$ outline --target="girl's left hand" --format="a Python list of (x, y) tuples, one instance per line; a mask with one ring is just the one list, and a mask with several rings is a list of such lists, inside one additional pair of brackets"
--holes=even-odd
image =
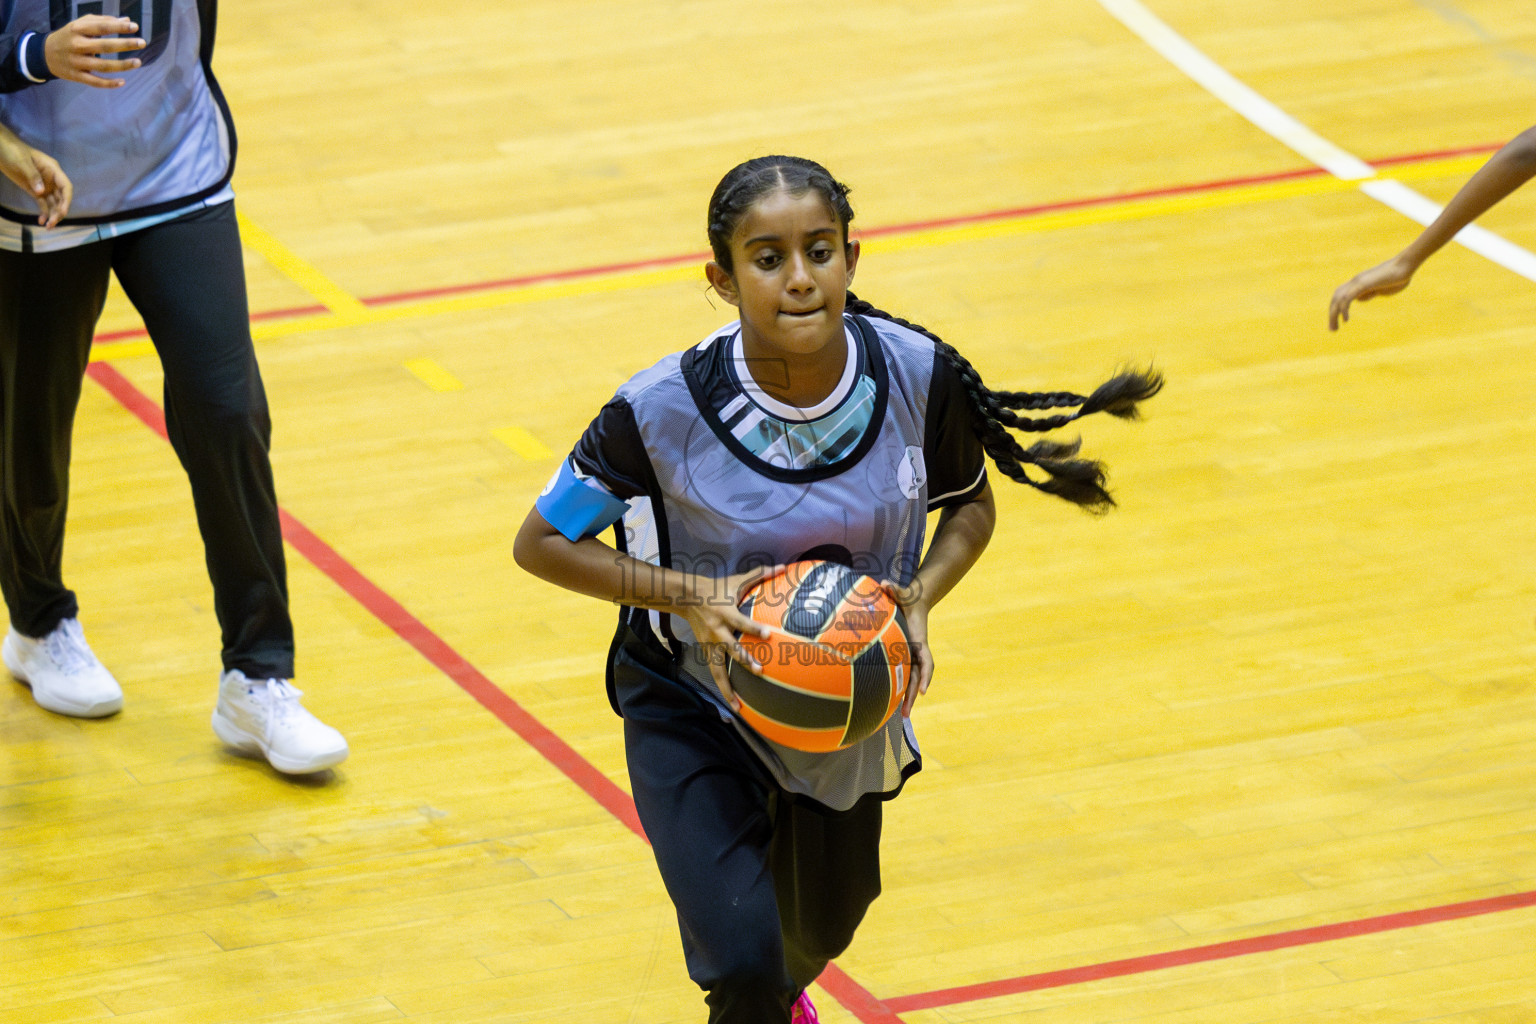
[(54, 158), (38, 150), (31, 150), (37, 175), (30, 187), (39, 209), (38, 224), (47, 229), (51, 229), (67, 214), (72, 198), (72, 183)]
[(33, 196), (39, 210), (38, 224), (51, 229), (67, 212), (72, 196), (72, 183), (52, 157), (25, 144), (7, 131), (0, 130), (0, 172)]
[(909, 717), (916, 699), (927, 692), (933, 673), (934, 665), (927, 639), (927, 621), (930, 606), (920, 581), (916, 580), (904, 587), (889, 580), (883, 580), (880, 586), (901, 608), (907, 627), (907, 637), (911, 653), (911, 677), (901, 709), (904, 718)]

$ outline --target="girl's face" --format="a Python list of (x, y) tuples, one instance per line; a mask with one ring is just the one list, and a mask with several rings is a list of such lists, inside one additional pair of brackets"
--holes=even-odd
[(766, 194), (744, 214), (731, 239), (732, 273), (712, 261), (706, 267), (707, 278), (721, 296), (740, 311), (744, 345), (749, 355), (812, 356), (837, 356), (837, 370), (841, 371), (844, 333), (842, 315), (859, 253), (858, 243), (845, 241), (843, 229), (825, 200), (813, 190), (797, 195), (781, 190)]

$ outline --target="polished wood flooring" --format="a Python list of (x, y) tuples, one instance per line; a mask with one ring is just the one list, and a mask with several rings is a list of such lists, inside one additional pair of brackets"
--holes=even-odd
[[(305, 702), (350, 737), (353, 757), (332, 774), (295, 782), (223, 751), (210, 730), (218, 636), (186, 483), (156, 424), (160, 370), (120, 294), (109, 303), (78, 426), (67, 570), (96, 650), (126, 687), (124, 713), (97, 723), (50, 716), (8, 679), (0, 704), (0, 1024), (684, 1023), (704, 1018), (648, 848), (632, 828), (621, 738), (601, 685), (612, 610), (529, 579), (512, 564), (510, 537), (561, 456), (622, 379), (730, 318), (701, 280), (705, 202), (716, 180), (739, 159), (778, 150), (818, 157), (851, 185), (865, 246), (858, 291), (951, 339), (1000, 388), (1090, 388), (1121, 363), (1155, 361), (1169, 380), (1142, 423), (1084, 422), (1085, 448), (1108, 461), (1120, 507), (1102, 520), (1001, 481), (999, 531), (987, 556), (934, 616), (938, 679), (915, 715), (928, 767), (887, 811), (884, 891), (848, 952), (813, 991), (824, 1022), (1523, 1024), (1536, 1016), (1536, 283), (1458, 247), (1437, 255), (1403, 295), (1361, 306), (1341, 333), (1325, 329), (1332, 288), (1407, 243), (1417, 227), (1234, 112), (1092, 0), (745, 4), (726, 0), (400, 4), (225, 3), (215, 64), (240, 126), (239, 199), (257, 344), (271, 400)], [(1509, 0), (1147, 0), (1154, 15), (1242, 83), (1376, 172), (1443, 203), (1499, 144), (1536, 121), (1536, 8)], [(1536, 248), (1536, 188), (1488, 213), (1482, 224), (1519, 246)]]

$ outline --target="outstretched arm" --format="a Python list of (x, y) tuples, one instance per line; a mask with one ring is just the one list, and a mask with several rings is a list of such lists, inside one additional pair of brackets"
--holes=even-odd
[(1348, 322), (1350, 303), (1395, 294), (1405, 288), (1420, 265), (1453, 238), (1460, 230), (1536, 175), (1536, 126), (1523, 132), (1503, 147), (1460, 189), (1435, 220), (1399, 254), (1379, 265), (1358, 274), (1335, 291), (1330, 305), (1329, 330), (1337, 330), (1340, 322)]
[(52, 228), (67, 212), (72, 196), (72, 184), (53, 158), (27, 145), (0, 123), (0, 172), (34, 197), (39, 209), (38, 223), (45, 228)]

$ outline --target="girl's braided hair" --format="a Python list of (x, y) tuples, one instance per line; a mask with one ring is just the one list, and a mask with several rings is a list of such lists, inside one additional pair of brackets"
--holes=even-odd
[[(926, 329), (877, 308), (849, 292), (846, 307), (847, 312), (889, 320), (933, 339), (941, 355), (958, 373), (968, 401), (973, 426), (984, 451), (1004, 474), (1016, 481), (1068, 500), (1094, 513), (1104, 513), (1116, 503), (1105, 488), (1105, 467), (1097, 460), (1076, 458), (1081, 441), (1064, 443), (1041, 439), (1025, 449), (1010, 431), (1043, 432), (1056, 429), (1091, 413), (1104, 412), (1125, 420), (1139, 417), (1138, 403), (1156, 394), (1163, 385), (1162, 375), (1155, 371), (1124, 370), (1086, 396), (1068, 392), (1029, 392), (995, 391), (987, 387), (971, 363), (953, 347)], [(1075, 412), (1043, 417), (1020, 416), (1015, 410), (1071, 409)], [(1026, 463), (1044, 471), (1044, 479), (1035, 479), (1025, 470)]]
[(763, 197), (781, 190), (797, 197), (814, 190), (823, 198), (842, 225), (845, 243), (849, 224), (853, 218), (853, 210), (847, 198), (849, 188), (839, 182), (821, 165), (803, 158), (787, 156), (765, 156), (746, 161), (729, 171), (716, 187), (710, 201), (708, 215), (708, 236), (715, 262), (728, 273), (734, 273), (730, 242), (736, 228), (751, 207)]
[[(848, 292), (846, 312), (887, 320), (927, 336), (960, 378), (967, 397), (972, 423), (984, 451), (1004, 474), (1018, 482), (1072, 502), (1094, 513), (1104, 513), (1115, 504), (1105, 487), (1105, 469), (1100, 461), (1076, 458), (1081, 441), (1064, 443), (1041, 439), (1026, 449), (1010, 431), (1043, 432), (1054, 430), (1084, 416), (1102, 411), (1121, 419), (1138, 419), (1138, 403), (1159, 393), (1164, 379), (1156, 370), (1123, 370), (1085, 397), (1071, 392), (1031, 392), (995, 391), (987, 387), (972, 364), (952, 346), (927, 329), (882, 310)], [(708, 234), (715, 261), (728, 273), (733, 273), (729, 241), (744, 214), (763, 196), (782, 190), (796, 196), (815, 190), (841, 223), (846, 243), (853, 212), (847, 198), (849, 190), (818, 163), (798, 157), (768, 156), (741, 163), (724, 177), (714, 191), (709, 207)], [(1036, 411), (1068, 408), (1076, 411), (1041, 417), (1020, 416), (1016, 410)], [(1026, 471), (1026, 464), (1045, 473), (1039, 480)]]

